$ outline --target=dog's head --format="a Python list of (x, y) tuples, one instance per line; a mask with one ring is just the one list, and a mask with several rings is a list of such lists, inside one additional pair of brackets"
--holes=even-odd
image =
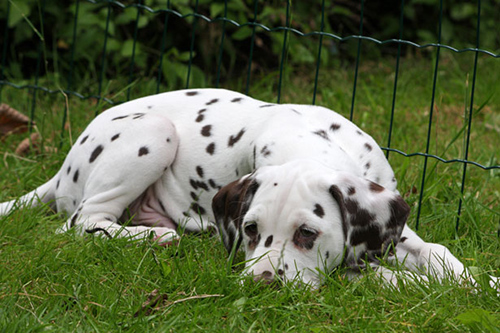
[(328, 272), (343, 262), (351, 266), (357, 266), (364, 260), (373, 261), (396, 245), (409, 213), (409, 207), (398, 194), (388, 190), (379, 185), (348, 173), (335, 171), (316, 162), (306, 161), (297, 161), (277, 166), (262, 167), (255, 172), (223, 187), (213, 199), (213, 211), (225, 246), (230, 253), (235, 250), (243, 243), (246, 255), (246, 272), (267, 282), (278, 280), (290, 281), (296, 279), (304, 283), (318, 285), (323, 272)]

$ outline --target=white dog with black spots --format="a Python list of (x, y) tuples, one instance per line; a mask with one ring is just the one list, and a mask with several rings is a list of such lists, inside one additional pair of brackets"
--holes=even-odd
[[(410, 210), (398, 192), (394, 173), (380, 148), (372, 138), (342, 116), (324, 107), (305, 105), (266, 103), (235, 92), (219, 89), (196, 89), (170, 92), (142, 98), (113, 107), (95, 118), (84, 131), (73, 146), (58, 173), (49, 181), (19, 199), (0, 204), (0, 215), (6, 215), (18, 206), (45, 203), (69, 217), (59, 231), (73, 229), (82, 234), (88, 233), (113, 237), (145, 238), (153, 236), (161, 243), (168, 243), (178, 238), (179, 227), (191, 232), (217, 228), (225, 246), (230, 253), (242, 245), (246, 254), (246, 273), (263, 282), (296, 281), (317, 286), (325, 274), (340, 265), (350, 266), (353, 277), (367, 264), (373, 267), (390, 283), (397, 284), (397, 272), (377, 265), (382, 257), (424, 278), (427, 274), (441, 280), (451, 274), (457, 281), (474, 281), (461, 262), (444, 246), (425, 242), (405, 224)], [(491, 285), (500, 290), (498, 279), (491, 276)]]

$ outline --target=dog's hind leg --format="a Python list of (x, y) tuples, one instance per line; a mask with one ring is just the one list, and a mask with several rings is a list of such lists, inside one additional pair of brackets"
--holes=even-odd
[[(68, 163), (79, 170), (78, 178), (75, 182), (75, 176), (63, 178), (65, 184), (61, 183), (61, 192), (57, 196), (70, 197), (76, 188), (82, 193), (74, 209), (68, 210), (71, 216), (59, 231), (63, 232), (75, 227), (80, 234), (88, 233), (113, 237), (129, 237), (135, 239), (146, 237), (151, 234), (161, 242), (167, 242), (177, 236), (174, 223), (164, 212), (156, 210), (155, 220), (146, 225), (134, 225), (134, 215), (139, 212), (130, 211), (130, 224), (122, 225), (124, 213), (135, 208), (133, 203), (141, 200), (158, 181), (174, 160), (179, 142), (175, 127), (168, 118), (158, 114), (133, 114), (129, 116), (115, 117), (108, 121), (100, 119), (96, 126), (89, 126), (84, 134), (90, 139), (81, 144), (75, 145), (68, 156)], [(82, 159), (81, 156), (90, 156), (90, 161), (88, 158)]]
[(17, 207), (35, 207), (40, 205), (40, 203), (45, 204), (49, 204), (53, 208), (55, 208), (55, 201), (54, 203), (55, 196), (56, 176), (50, 180), (36, 189), (17, 199), (2, 203), (0, 203), (0, 217), (8, 214)]

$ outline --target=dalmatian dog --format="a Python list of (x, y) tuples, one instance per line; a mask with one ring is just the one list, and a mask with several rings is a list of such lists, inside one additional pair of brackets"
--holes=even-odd
[[(422, 277), (426, 275), (441, 279), (451, 276), (458, 281), (473, 280), (461, 262), (442, 245), (426, 243), (405, 225), (410, 210), (397, 191), (394, 173), (376, 142), (355, 125), (337, 113), (320, 106), (266, 103), (235, 92), (219, 89), (196, 89), (175, 91), (142, 98), (113, 107), (95, 118), (76, 141), (58, 173), (46, 183), (19, 199), (0, 204), (0, 215), (6, 215), (18, 206), (44, 203), (69, 216), (60, 232), (76, 229), (78, 233), (137, 239), (153, 237), (162, 244), (177, 240), (179, 228), (194, 232), (217, 228), (228, 252), (233, 253), (242, 245), (246, 254), (246, 273), (266, 283), (277, 281), (297, 281), (318, 286), (325, 274), (341, 264), (352, 268), (353, 276), (365, 266), (371, 266), (390, 283), (397, 283), (397, 272), (378, 265), (381, 257)], [(492, 277), (491, 284), (498, 289), (498, 279)]]

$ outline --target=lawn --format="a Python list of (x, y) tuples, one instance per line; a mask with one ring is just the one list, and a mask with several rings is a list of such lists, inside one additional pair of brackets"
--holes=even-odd
[[(331, 273), (323, 286), (316, 290), (284, 286), (278, 289), (240, 279), (242, 254), (237, 255), (237, 265), (228, 267), (225, 250), (217, 238), (209, 235), (184, 235), (178, 245), (164, 248), (149, 242), (130, 242), (120, 239), (109, 240), (54, 233), (65, 217), (51, 214), (46, 206), (32, 209), (19, 209), (0, 219), (0, 331), (11, 332), (56, 331), (129, 331), (133, 332), (198, 331), (315, 331), (356, 332), (360, 331), (475, 332), (500, 332), (500, 297), (490, 289), (477, 290), (448, 281), (406, 285), (397, 290), (384, 285), (370, 273), (358, 281), (347, 281), (343, 267)], [(459, 229), (455, 230), (463, 169), (461, 163), (444, 163), (429, 157), (418, 232), (425, 240), (444, 244), (480, 277), (487, 273), (500, 277), (499, 205), (500, 169), (485, 170), (473, 165), (468, 165)], [(97, 111), (103, 111), (108, 105), (71, 96), (38, 92), (35, 104), (36, 129), (42, 138), (38, 148), (21, 157), (14, 155), (15, 148), (28, 134), (17, 134), (4, 137), (0, 146), (0, 201), (12, 199), (43, 183), (56, 173), (71, 145)], [(428, 153), (448, 159), (464, 158), (467, 120), (472, 86), (473, 54), (456, 57), (445, 53), (440, 61)], [(427, 144), (432, 90), (434, 58), (413, 56), (402, 59), (395, 105), (391, 147), (406, 153), (424, 152)], [(486, 166), (498, 165), (498, 148), (500, 144), (500, 76), (500, 61), (485, 56), (480, 58), (475, 90), (469, 159)], [(352, 120), (374, 137), (382, 147), (387, 147), (392, 104), (395, 61), (361, 62)], [(353, 67), (321, 70), (316, 102), (350, 117), (353, 80)], [(424, 158), (420, 156), (406, 157), (391, 151), (389, 158), (399, 182), (399, 190), (413, 209), (408, 223), (414, 228), (420, 198)], [(297, 69), (284, 75), (281, 103), (311, 103), (314, 73)], [(276, 97), (277, 72), (265, 76), (253, 75), (250, 93), (253, 97), (274, 102)], [(31, 91), (4, 87), (1, 101), (28, 115), (33, 105)], [(117, 80), (108, 83), (105, 96), (115, 100), (124, 100), (123, 81)], [(134, 84), (134, 97), (150, 94), (155, 91), (155, 82), (144, 78)], [(222, 84), (227, 87), (244, 92), (244, 80)], [(61, 142), (62, 115), (66, 107), (70, 112)], [(42, 80), (42, 84), (56, 88), (52, 80)]]

